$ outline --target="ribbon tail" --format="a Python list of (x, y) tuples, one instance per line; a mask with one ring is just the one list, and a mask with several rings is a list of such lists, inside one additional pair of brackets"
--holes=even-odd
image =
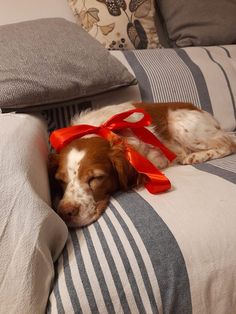
[(136, 170), (140, 173), (145, 174), (148, 179), (148, 180), (145, 184), (145, 186), (150, 193), (155, 194), (163, 192), (171, 188), (171, 184), (168, 178), (151, 163), (151, 162), (141, 155), (136, 151), (128, 146), (126, 148), (126, 157), (128, 160)]
[(154, 146), (159, 148), (163, 153), (169, 161), (173, 161), (176, 157), (175, 153), (174, 153), (168, 149), (165, 145), (162, 144), (159, 140), (154, 134), (144, 127), (140, 127), (142, 128), (133, 128), (132, 130), (135, 135), (143, 141)]

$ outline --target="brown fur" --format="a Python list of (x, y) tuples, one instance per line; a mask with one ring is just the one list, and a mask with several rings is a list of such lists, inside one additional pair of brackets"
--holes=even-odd
[(166, 140), (170, 140), (171, 138), (171, 133), (169, 129), (168, 122), (168, 111), (171, 110), (176, 111), (174, 110), (181, 109), (195, 110), (202, 111), (193, 105), (194, 104), (188, 103), (177, 102), (169, 103), (158, 103), (158, 105), (155, 103), (147, 103), (141, 102), (143, 103), (133, 103), (133, 104), (136, 108), (140, 108), (145, 110), (152, 118), (152, 122), (155, 126), (155, 131), (159, 134), (162, 139)]
[[(121, 143), (118, 145), (110, 143), (106, 140), (100, 137), (91, 137), (93, 138), (80, 139), (76, 139), (65, 147), (57, 158), (54, 157), (54, 162), (58, 161), (58, 169), (55, 177), (63, 182), (67, 182), (66, 171), (66, 159), (65, 157), (72, 148), (77, 148), (78, 150), (85, 149), (86, 151), (86, 158), (81, 161), (79, 176), (79, 179), (83, 182), (89, 181), (90, 173), (94, 168), (102, 169), (109, 175), (106, 181), (95, 186), (101, 192), (96, 192), (96, 199), (100, 199), (99, 195), (104, 194), (103, 191), (116, 189), (118, 184), (120, 189), (127, 190), (137, 184), (138, 176), (136, 171), (124, 156), (124, 149)], [(111, 181), (112, 178), (115, 178), (114, 182)], [(106, 183), (107, 187), (104, 187)]]

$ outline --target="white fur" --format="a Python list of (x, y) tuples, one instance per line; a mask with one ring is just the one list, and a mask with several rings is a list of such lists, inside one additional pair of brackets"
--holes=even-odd
[(75, 115), (71, 122), (72, 125), (83, 124), (89, 124), (95, 126), (99, 126), (110, 118), (114, 115), (126, 111), (136, 108), (129, 102), (118, 105), (112, 105), (100, 108), (101, 109), (93, 110), (87, 110), (77, 115)]
[(79, 167), (77, 167), (80, 163), (81, 161), (84, 157), (86, 152), (82, 150), (81, 151), (75, 150), (77, 149), (72, 149), (68, 155), (67, 158), (67, 165), (68, 175), (69, 181), (73, 181), (77, 179), (77, 176)]
[(86, 153), (85, 151), (79, 151), (73, 148), (69, 153), (67, 157), (67, 164), (66, 166), (68, 178), (68, 183), (66, 188), (64, 192), (64, 195), (62, 199), (59, 204), (59, 208), (64, 206), (64, 204), (69, 203), (71, 207), (74, 207), (73, 216), (79, 214), (80, 220), (81, 225), (86, 225), (90, 215), (94, 212), (95, 208), (95, 203), (92, 194), (88, 193), (88, 189), (87, 185), (81, 182), (78, 177), (78, 172), (80, 165), (81, 160), (83, 159)]
[[(212, 159), (223, 157), (236, 151), (235, 141), (235, 137), (223, 131), (220, 127), (219, 123), (208, 113), (204, 111), (200, 112), (200, 111), (181, 109), (182, 110), (169, 111), (169, 119), (168, 117), (169, 128), (172, 134), (172, 139), (173, 145), (168, 146), (175, 151), (178, 157), (178, 161), (183, 164), (187, 164), (200, 163)], [(174, 143), (178, 143), (178, 146)]]

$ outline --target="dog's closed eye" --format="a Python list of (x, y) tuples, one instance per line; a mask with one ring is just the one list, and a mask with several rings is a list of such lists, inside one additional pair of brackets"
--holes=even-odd
[(104, 171), (100, 170), (95, 170), (92, 175), (88, 178), (88, 184), (92, 191), (93, 191), (97, 188), (106, 180), (107, 176), (107, 175)]
[(97, 188), (104, 182), (107, 177), (104, 173), (103, 175), (91, 176), (88, 181), (89, 186), (93, 191)]

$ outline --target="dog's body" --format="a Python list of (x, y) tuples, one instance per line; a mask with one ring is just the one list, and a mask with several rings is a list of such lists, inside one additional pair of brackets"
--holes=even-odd
[[(53, 161), (57, 164), (56, 179), (61, 181), (64, 190), (64, 194), (58, 205), (58, 212), (69, 226), (85, 226), (98, 219), (107, 206), (111, 194), (119, 189), (126, 190), (144, 183), (145, 178), (137, 172), (125, 158), (123, 146), (110, 143), (106, 140), (95, 135), (88, 135), (84, 137), (74, 140), (61, 150), (60, 155), (54, 156)], [(73, 118), (72, 125), (85, 124), (96, 126), (100, 125), (116, 114), (136, 108), (143, 108), (152, 117), (152, 125), (148, 127), (151, 132), (155, 134), (164, 145), (175, 153), (177, 157), (175, 163), (188, 164), (198, 163), (228, 155), (236, 151), (236, 139), (222, 130), (216, 120), (209, 114), (188, 103), (153, 104), (137, 103), (126, 103), (81, 113)], [(130, 145), (154, 164), (159, 170), (169, 166), (169, 161), (159, 149), (143, 142), (133, 134), (132, 130), (126, 128), (118, 133)], [(140, 118), (136, 113), (129, 119), (133, 122)]]

